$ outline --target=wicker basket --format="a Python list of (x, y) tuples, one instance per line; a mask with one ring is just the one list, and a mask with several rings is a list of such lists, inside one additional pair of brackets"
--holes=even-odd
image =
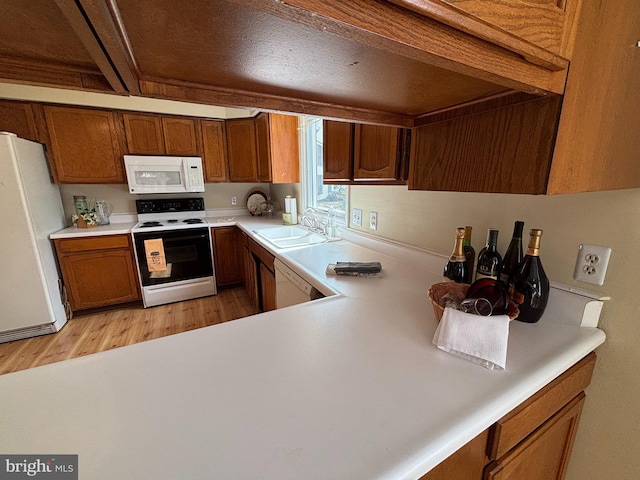
[[(465, 298), (470, 285), (461, 283), (451, 282), (441, 282), (432, 285), (428, 291), (428, 295), (431, 301), (437, 321), (440, 321), (444, 312), (444, 308), (439, 303), (440, 298), (446, 294), (451, 293), (457, 295), (461, 300)], [(513, 320), (519, 315), (519, 310), (515, 303), (511, 299), (505, 313)]]

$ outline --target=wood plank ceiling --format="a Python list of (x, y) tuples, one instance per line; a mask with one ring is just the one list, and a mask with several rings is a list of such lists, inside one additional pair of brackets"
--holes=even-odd
[(250, 0), (64, 0), (28, 2), (5, 0), (0, 25), (0, 79), (221, 105), (318, 115), (368, 122), (412, 126), (416, 118), (448, 108), (510, 93), (516, 90), (538, 94), (561, 93), (563, 71), (556, 77), (546, 69), (523, 61), (520, 56), (391, 3), (382, 1), (354, 0), (349, 2), (298, 0), (285, 3)]

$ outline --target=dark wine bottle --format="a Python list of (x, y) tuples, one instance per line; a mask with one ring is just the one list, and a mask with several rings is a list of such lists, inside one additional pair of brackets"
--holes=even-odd
[(499, 278), (505, 285), (510, 285), (513, 277), (523, 259), (522, 234), (524, 222), (520, 221), (516, 221), (514, 226), (513, 235), (504, 257), (502, 267)]
[(465, 226), (465, 234), (463, 244), (463, 251), (466, 259), (466, 263), (467, 269), (465, 283), (471, 284), (473, 281), (473, 275), (475, 259), (475, 249), (471, 245), (471, 240), (472, 226)]
[(502, 258), (497, 249), (498, 229), (488, 229), (487, 244), (479, 253), (476, 274), (476, 280), (483, 278), (490, 278), (497, 280), (502, 267)]
[(466, 260), (463, 249), (463, 244), (465, 232), (465, 228), (457, 228), (456, 233), (456, 237), (454, 249), (444, 267), (443, 273), (444, 277), (459, 283), (464, 283), (466, 280), (467, 269), (466, 264)]
[(526, 254), (518, 270), (513, 277), (513, 283), (511, 287), (511, 299), (517, 304), (520, 311), (517, 320), (529, 323), (535, 323), (540, 319), (543, 314), (547, 304), (549, 296), (549, 280), (545, 273), (539, 257), (540, 242), (542, 234), (542, 230), (536, 229), (531, 229), (529, 244)]

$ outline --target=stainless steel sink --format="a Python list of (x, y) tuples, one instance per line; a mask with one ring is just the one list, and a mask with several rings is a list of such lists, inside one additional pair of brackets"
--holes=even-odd
[(278, 248), (287, 248), (317, 244), (327, 242), (327, 237), (317, 232), (313, 232), (302, 226), (298, 225), (270, 227), (254, 230), (256, 234)]

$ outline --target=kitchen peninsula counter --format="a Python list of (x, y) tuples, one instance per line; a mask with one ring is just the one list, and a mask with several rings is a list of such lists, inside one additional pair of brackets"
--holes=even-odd
[[(441, 258), (418, 250), (390, 244), (341, 240), (282, 252), (262, 244), (331, 297), (217, 325), (28, 370), (0, 376), (1, 425), (0, 450), (5, 453), (78, 453), (80, 478), (101, 479), (333, 479), (417, 479), (604, 342), (604, 333), (597, 328), (581, 327), (551, 309), (538, 324), (511, 323), (506, 371), (491, 371), (439, 350), (431, 343), (437, 324), (426, 292), (429, 285), (440, 280)], [(323, 273), (328, 262), (347, 261), (381, 261), (384, 278), (328, 277)], [(247, 233), (276, 222), (239, 216), (236, 224)]]

